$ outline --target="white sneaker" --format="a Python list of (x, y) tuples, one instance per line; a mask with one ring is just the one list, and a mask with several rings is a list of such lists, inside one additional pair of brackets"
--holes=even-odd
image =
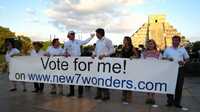
[(185, 107), (182, 107), (181, 110), (186, 111), (190, 110), (189, 109)]
[(159, 106), (155, 104), (151, 106), (154, 108), (157, 108)]
[(101, 101), (103, 100), (100, 99), (96, 100), (98, 103), (103, 102)]
[(125, 101), (121, 102), (125, 105), (129, 104), (129, 103)]

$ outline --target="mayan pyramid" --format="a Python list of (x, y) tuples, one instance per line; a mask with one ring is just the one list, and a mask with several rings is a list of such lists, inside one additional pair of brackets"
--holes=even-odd
[(167, 46), (171, 46), (172, 41), (171, 39), (174, 35), (178, 35), (181, 36), (181, 34), (171, 25), (167, 21), (165, 15), (150, 15), (148, 18), (148, 22), (143, 24), (135, 33), (131, 36), (133, 45), (136, 47), (138, 47), (140, 45), (144, 45), (146, 44), (146, 40), (150, 39), (154, 39), (156, 43), (158, 48), (162, 50), (166, 48)]

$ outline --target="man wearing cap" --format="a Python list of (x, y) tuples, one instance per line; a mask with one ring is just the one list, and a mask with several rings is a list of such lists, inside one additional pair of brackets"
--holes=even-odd
[[(71, 57), (75, 56), (78, 57), (76, 56), (81, 56), (81, 48), (80, 50), (81, 45), (83, 45), (89, 43), (91, 39), (96, 35), (92, 34), (91, 33), (91, 37), (83, 41), (84, 40), (81, 40), (75, 39), (75, 32), (73, 31), (69, 31), (67, 36), (69, 40), (68, 41), (64, 43), (64, 48), (66, 52), (67, 57), (68, 56), (73, 56)], [(67, 96), (69, 97), (74, 96), (74, 85), (70, 85), (70, 91), (68, 95)], [(78, 97), (81, 98), (83, 93), (83, 88), (82, 86), (78, 86)]]

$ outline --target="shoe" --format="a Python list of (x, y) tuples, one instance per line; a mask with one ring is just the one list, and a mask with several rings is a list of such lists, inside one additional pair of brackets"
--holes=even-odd
[(66, 96), (68, 97), (71, 97), (75, 95), (70, 93)]
[(50, 94), (55, 95), (57, 93), (55, 91), (51, 91)]
[(182, 108), (182, 106), (180, 105), (175, 105), (176, 108)]
[(94, 97), (95, 100), (97, 100), (101, 99), (101, 96), (98, 96)]
[(31, 91), (34, 93), (38, 93), (40, 91), (36, 90)]
[(186, 111), (190, 110), (189, 109), (185, 107), (182, 107), (181, 110)]
[(39, 93), (43, 93), (43, 90), (39, 90)]
[(24, 89), (23, 88), (23, 92), (26, 92), (28, 90)]
[(154, 108), (160, 107), (159, 106), (155, 104), (151, 106), (153, 107)]
[(17, 89), (15, 88), (13, 88), (8, 91), (12, 92), (17, 91)]
[(82, 95), (78, 95), (78, 98), (82, 98), (84, 96)]
[(107, 97), (103, 97), (102, 100), (105, 101), (109, 100), (111, 98)]
[(130, 104), (126, 101), (121, 102), (125, 105)]
[(96, 99), (97, 104), (98, 103), (101, 103), (103, 101), (100, 99)]
[(122, 98), (122, 103), (125, 104), (129, 104), (128, 100), (126, 99), (128, 98)]
[(171, 103), (167, 103), (166, 106), (169, 107), (170, 107), (174, 105)]

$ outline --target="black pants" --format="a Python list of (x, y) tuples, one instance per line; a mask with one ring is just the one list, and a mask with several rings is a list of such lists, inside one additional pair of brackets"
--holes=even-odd
[(181, 104), (182, 92), (184, 81), (184, 67), (180, 67), (178, 73), (177, 82), (175, 91), (175, 95), (169, 94), (167, 94), (167, 103), (172, 105), (173, 104), (179, 106)]
[(96, 96), (102, 98), (109, 98), (110, 97), (109, 93), (109, 89), (101, 88), (97, 88), (97, 91)]
[(122, 93), (122, 100), (125, 101), (131, 101), (132, 95), (132, 91), (123, 90)]
[(44, 83), (34, 83), (34, 87), (36, 91), (43, 91), (44, 87)]
[[(81, 96), (83, 95), (83, 86), (78, 86), (78, 95)], [(70, 85), (70, 93), (68, 94), (74, 95), (74, 88), (75, 86), (74, 85)]]

